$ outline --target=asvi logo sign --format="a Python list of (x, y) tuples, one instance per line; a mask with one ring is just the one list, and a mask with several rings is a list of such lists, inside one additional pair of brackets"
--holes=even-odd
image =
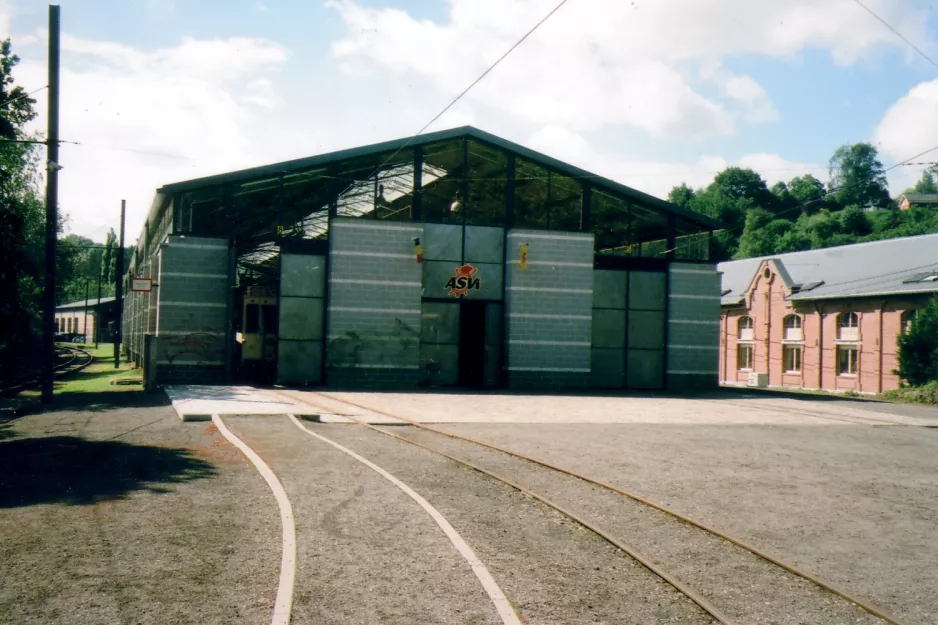
[(481, 287), (481, 278), (475, 277), (479, 270), (468, 263), (456, 269), (454, 276), (449, 279), (445, 286), (449, 290), (449, 294), (457, 298), (466, 296), (470, 290), (479, 290)]

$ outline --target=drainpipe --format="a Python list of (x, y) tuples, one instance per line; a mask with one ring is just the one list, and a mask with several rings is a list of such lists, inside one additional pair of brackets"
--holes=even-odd
[(813, 301), (813, 305), (818, 317), (819, 324), (818, 325), (819, 329), (817, 341), (818, 351), (818, 389), (823, 389), (823, 348), (824, 344), (823, 329), (823, 316), (816, 301)]
[(878, 377), (877, 392), (881, 394), (883, 390), (884, 373), (883, 369), (884, 361), (884, 312), (888, 302), (887, 301), (883, 301), (878, 310), (878, 316), (879, 336), (877, 341), (878, 351)]

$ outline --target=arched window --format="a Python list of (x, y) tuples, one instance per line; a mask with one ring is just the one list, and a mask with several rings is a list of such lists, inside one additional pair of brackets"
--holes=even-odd
[(754, 326), (752, 318), (748, 316), (741, 316), (738, 321), (738, 336), (739, 340), (754, 340)]
[(803, 340), (802, 320), (799, 315), (792, 314), (787, 316), (783, 319), (784, 337), (785, 340), (794, 341), (799, 341)]
[(911, 326), (917, 312), (916, 310), (907, 310), (902, 313), (900, 319), (900, 334), (907, 334), (911, 328)]
[(859, 336), (859, 318), (856, 312), (844, 312), (837, 316), (837, 338), (841, 340), (858, 340)]

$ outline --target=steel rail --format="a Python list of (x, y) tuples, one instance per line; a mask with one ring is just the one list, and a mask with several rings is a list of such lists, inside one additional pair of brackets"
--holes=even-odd
[[(587, 476), (572, 470), (489, 443), (465, 436), (449, 432), (355, 402), (318, 393), (323, 398), (352, 406), (394, 419), (415, 427), (454, 439), (470, 443), (545, 467), (611, 491), (648, 506), (727, 541), (747, 551), (856, 605), (868, 613), (893, 625), (906, 625), (876, 605), (869, 603), (830, 583), (820, 579), (744, 541), (647, 498), (598, 479)], [(288, 395), (310, 405), (311, 403), (299, 397)]]
[(585, 519), (545, 497), (533, 492), (506, 478), (470, 462), (405, 437), (383, 430), (368, 423), (347, 415), (342, 416), (361, 426), (435, 454), (487, 476), (516, 490), (523, 494), (544, 504), (579, 524), (629, 556), (655, 575), (662, 579), (723, 625), (730, 625), (734, 623), (706, 599), (675, 577), (658, 567), (646, 556), (619, 541)]

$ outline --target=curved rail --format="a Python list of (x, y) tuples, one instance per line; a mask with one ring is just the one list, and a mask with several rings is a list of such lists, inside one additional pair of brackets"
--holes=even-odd
[[(657, 566), (646, 556), (619, 541), (588, 521), (545, 497), (533, 492), (506, 478), (463, 459), (456, 457), (423, 444), (384, 430), (345, 414), (344, 417), (366, 428), (425, 450), (485, 475), (518, 491), (523, 494), (544, 504), (584, 527), (629, 556), (683, 594), (720, 623), (724, 625), (733, 625), (732, 621), (706, 599), (682, 582)], [(295, 419), (294, 415), (287, 415)]]
[[(469, 437), (449, 432), (380, 410), (348, 400), (335, 398), (322, 394), (325, 399), (342, 403), (398, 420), (409, 425), (454, 439), (470, 443), (520, 459), (558, 472), (611, 491), (648, 506), (729, 542), (747, 551), (856, 605), (865, 611), (893, 625), (904, 625), (902, 622), (879, 607), (867, 602), (832, 584), (816, 577), (776, 557), (766, 553), (744, 541), (647, 498), (630, 491), (625, 490), (608, 483), (556, 465), (548, 462)], [(289, 395), (294, 399), (309, 403), (301, 398)], [(378, 428), (373, 429), (391, 435)]]
[[(75, 347), (56, 346), (59, 353), (66, 352), (69, 356), (68, 360), (54, 365), (54, 377), (62, 377), (82, 370), (94, 362), (94, 357), (83, 349)], [(6, 385), (0, 386), (0, 395), (7, 396), (12, 396), (37, 385), (41, 382), (41, 375), (34, 375), (16, 380)], [(75, 364), (82, 357), (86, 359), (82, 362)]]

